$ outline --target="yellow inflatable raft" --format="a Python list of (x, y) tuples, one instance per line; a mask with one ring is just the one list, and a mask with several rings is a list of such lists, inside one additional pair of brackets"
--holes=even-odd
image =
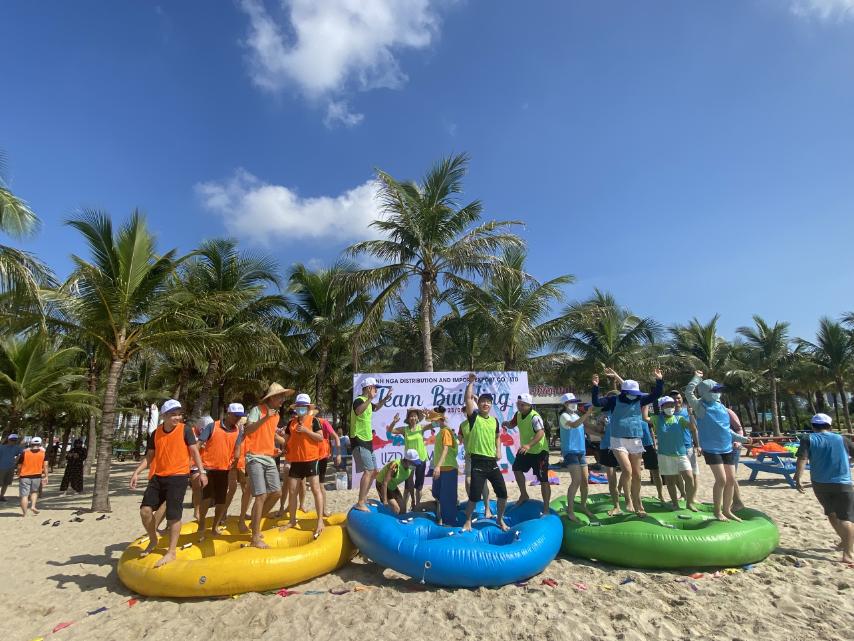
[(236, 516), (227, 519), (225, 530), (219, 536), (199, 542), (196, 521), (182, 525), (176, 560), (160, 568), (154, 568), (154, 564), (164, 555), (168, 546), (168, 536), (160, 537), (157, 549), (144, 557), (140, 555), (148, 544), (148, 536), (135, 540), (124, 552), (118, 564), (118, 576), (126, 587), (142, 595), (161, 597), (203, 597), (231, 595), (246, 592), (270, 590), (293, 585), (333, 571), (351, 560), (355, 553), (345, 528), (346, 514), (338, 513), (324, 519), (325, 527), (318, 539), (312, 538), (317, 518), (315, 513), (299, 514), (297, 527), (281, 532), (276, 519), (264, 519), (262, 526), (264, 539), (271, 549), (248, 547), (249, 535), (239, 533)]

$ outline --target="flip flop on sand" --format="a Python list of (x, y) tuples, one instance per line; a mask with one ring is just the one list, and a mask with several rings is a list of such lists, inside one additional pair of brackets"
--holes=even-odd
[(52, 522), (52, 527), (56, 527), (61, 525), (61, 523), (59, 520)]

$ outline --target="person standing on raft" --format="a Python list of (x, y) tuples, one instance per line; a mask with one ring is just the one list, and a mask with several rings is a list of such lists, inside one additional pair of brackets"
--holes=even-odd
[(323, 494), (320, 487), (319, 470), (320, 459), (324, 454), (323, 444), (324, 438), (322, 424), (311, 412), (314, 407), (308, 394), (302, 393), (297, 395), (295, 402), (291, 407), (296, 414), (287, 425), (284, 436), (288, 454), (288, 459), (291, 465), (288, 482), (289, 506), (288, 512), (290, 517), (289, 522), (280, 529), (284, 530), (297, 525), (297, 505), (299, 497), (299, 486), (308, 480), (313, 496), (317, 518), (314, 539), (318, 538), (324, 528), (323, 516), (325, 511)]
[(854, 563), (854, 491), (850, 469), (850, 457), (854, 455), (854, 446), (851, 439), (831, 431), (832, 420), (827, 414), (820, 413), (813, 416), (810, 421), (813, 432), (801, 438), (797, 456), (797, 465), (794, 477), (796, 488), (801, 493), (805, 492), (800, 480), (808, 460), (810, 465), (810, 473), (814, 494), (821, 505), (832, 527), (841, 539), (839, 547), (842, 551), (842, 562), (848, 564)]
[(361, 395), (357, 397), (353, 403), (350, 420), (352, 455), (356, 472), (362, 474), (360, 482), (358, 500), (353, 508), (363, 511), (369, 511), (366, 501), (371, 485), (377, 477), (377, 468), (373, 453), (373, 440), (372, 413), (387, 403), (391, 400), (392, 388), (389, 388), (388, 393), (382, 403), (373, 403), (377, 393), (377, 382), (375, 378), (369, 377), (362, 382)]
[(662, 413), (652, 415), (650, 423), (658, 441), (658, 460), (661, 476), (665, 479), (673, 509), (679, 510), (677, 479), (681, 478), (685, 489), (686, 508), (692, 511), (698, 511), (694, 504), (696, 488), (691, 465), (685, 445), (685, 433), (691, 433), (695, 430), (687, 417), (676, 413), (676, 401), (670, 396), (664, 396), (657, 400)]
[(588, 495), (588, 469), (587, 465), (584, 422), (591, 417), (593, 410), (592, 404), (583, 415), (579, 416), (577, 411), (580, 400), (572, 393), (563, 394), (560, 400), (563, 406), (563, 410), (559, 417), (562, 463), (568, 467), (571, 479), (567, 494), (567, 515), (570, 520), (577, 521), (574, 511), (574, 501), (580, 487), (581, 506), (582, 512), (589, 516), (593, 516), (587, 507)]
[(262, 516), (270, 511), (279, 498), (281, 491), (281, 480), (278, 468), (274, 460), (276, 453), (276, 444), (284, 443), (284, 439), (277, 434), (280, 409), (286, 398), (295, 392), (276, 383), (272, 383), (259, 404), (250, 411), (244, 431), (246, 470), (254, 500), (251, 515), (251, 545), (263, 549), (270, 548), (263, 540), (261, 529)]
[(497, 462), (500, 458), (500, 425), (498, 419), (490, 415), (493, 401), (492, 394), (482, 393), (476, 398), (474, 394), (474, 385), (477, 379), (475, 373), (470, 373), (465, 393), (465, 409), (469, 425), (469, 431), (465, 446), (471, 457), (471, 477), (463, 531), (471, 531), (472, 525), (471, 518), (478, 499), (481, 495), (485, 484), (489, 482), (497, 498), (497, 526), (505, 532), (509, 529), (503, 519), (508, 496), (504, 479)]
[(421, 409), (411, 408), (406, 411), (405, 426), (397, 426), (400, 418), (399, 414), (395, 414), (391, 424), (387, 427), (387, 431), (404, 437), (404, 451), (413, 449), (418, 452), (421, 463), (415, 467), (412, 475), (407, 478), (404, 490), (414, 509), (421, 501), (428, 456), (423, 433), (434, 429), (431, 422), (423, 426), (418, 423), (424, 419), (424, 413)]
[(452, 526), (456, 525), (457, 505), (458, 467), (457, 461), (458, 451), (458, 444), (457, 437), (447, 425), (446, 408), (442, 406), (437, 406), (427, 416), (433, 428), (439, 429), (434, 446), (434, 462), (432, 494), (436, 502), (436, 515), (438, 524)]
[(517, 411), (509, 422), (504, 422), (503, 427), (507, 428), (518, 427), (520, 435), (520, 446), (517, 451), (512, 467), (516, 481), (520, 491), (520, 496), (515, 504), (516, 508), (529, 500), (524, 473), (532, 471), (540, 485), (543, 504), (543, 516), (548, 515), (550, 511), (549, 507), (551, 492), (548, 476), (549, 464), (549, 447), (544, 424), (542, 418), (534, 408), (532, 395), (526, 393), (518, 396), (517, 401)]
[[(698, 428), (699, 445), (706, 463), (714, 475), (713, 498), (715, 517), (722, 521), (730, 520), (741, 521), (732, 511), (732, 507), (736, 483), (732, 437), (729, 415), (726, 408), (720, 401), (722, 385), (711, 379), (703, 380), (703, 372), (698, 369), (684, 391), (685, 398), (694, 415)], [(699, 393), (699, 399), (695, 394), (695, 388)]]
[[(158, 541), (155, 512), (162, 504), (166, 504), (166, 517), (169, 536), (169, 547), (167, 552), (154, 566), (160, 567), (175, 560), (178, 540), (180, 533), (184, 497), (190, 480), (190, 459), (199, 470), (199, 481), (202, 488), (207, 485), (208, 479), (192, 427), (181, 422), (183, 414), (180, 402), (171, 398), (163, 404), (160, 411), (162, 422), (149, 436), (146, 452), (147, 463), (155, 472), (148, 482), (141, 504), (140, 516), (149, 538), (148, 545), (142, 554), (146, 555), (155, 549)], [(130, 489), (137, 489), (139, 468), (133, 474), (130, 480)]]
[(208, 485), (204, 488), (199, 508), (198, 530), (200, 542), (206, 538), (205, 518), (212, 503), (216, 507), (210, 530), (212, 536), (220, 534), (226, 508), (230, 473), (235, 461), (235, 451), (240, 434), (239, 422), (245, 416), (244, 407), (238, 403), (233, 403), (228, 406), (224, 421), (214, 421), (205, 427), (199, 437), (202, 444), (202, 461), (208, 473)]
[[(611, 413), (610, 425), (610, 448), (618, 462), (624, 476), (626, 485), (630, 489), (632, 509), (641, 518), (646, 516), (640, 496), (641, 486), (641, 462), (645, 449), (642, 442), (643, 430), (642, 407), (651, 404), (663, 394), (663, 375), (660, 369), (654, 369), (655, 387), (651, 394), (642, 393), (637, 382), (633, 380), (622, 380), (619, 397), (599, 398), (599, 375), (594, 375), (592, 379), (592, 404)], [(612, 378), (619, 378), (614, 370), (606, 369), (605, 374)]]

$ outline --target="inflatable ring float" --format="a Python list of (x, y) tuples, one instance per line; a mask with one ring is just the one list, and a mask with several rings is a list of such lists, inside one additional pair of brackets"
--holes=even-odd
[[(530, 500), (517, 508), (510, 502), (504, 519), (510, 530), (502, 532), (493, 519), (474, 519), (472, 532), (464, 532), (458, 527), (439, 526), (431, 513), (409, 513), (398, 516), (384, 506), (371, 502), (369, 513), (352, 509), (348, 515), (347, 526), (351, 539), (365, 557), (378, 564), (425, 583), (448, 587), (495, 587), (526, 579), (539, 573), (554, 559), (560, 549), (563, 531), (559, 516), (552, 514), (542, 517), (542, 502)], [(459, 523), (463, 523), (464, 515), (459, 514)], [(475, 513), (483, 515), (482, 507)], [(465, 503), (459, 507), (464, 510)]]
[(147, 535), (135, 541), (124, 552), (118, 564), (118, 576), (125, 586), (142, 595), (161, 597), (205, 597), (231, 595), (245, 592), (270, 590), (293, 585), (333, 571), (351, 560), (355, 552), (344, 525), (347, 517), (341, 512), (324, 519), (325, 527), (317, 540), (313, 536), (317, 521), (314, 513), (299, 513), (298, 525), (281, 533), (277, 519), (263, 519), (262, 532), (269, 549), (248, 547), (249, 535), (238, 532), (237, 517), (228, 517), (224, 531), (218, 536), (199, 542), (196, 521), (183, 523), (176, 560), (157, 569), (153, 565), (162, 557), (168, 546), (168, 535), (159, 538), (157, 549), (146, 555), (142, 554), (148, 543)]
[(571, 522), (566, 515), (566, 496), (550, 503), (551, 508), (561, 514), (564, 522), (564, 551), (571, 556), (596, 560), (626, 567), (658, 569), (705, 567), (732, 567), (758, 562), (767, 557), (779, 544), (779, 532), (773, 521), (765, 514), (756, 510), (746, 509), (736, 512), (743, 522), (720, 522), (713, 517), (713, 505), (697, 503), (698, 513), (684, 509), (675, 511), (655, 499), (642, 499), (648, 517), (641, 519), (633, 514), (607, 515), (613, 505), (608, 494), (589, 495), (588, 508), (595, 516), (591, 519), (580, 511), (578, 501), (575, 512), (578, 522)]

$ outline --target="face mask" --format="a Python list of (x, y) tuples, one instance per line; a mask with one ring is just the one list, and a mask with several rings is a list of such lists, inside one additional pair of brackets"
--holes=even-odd
[(436, 421), (432, 421), (431, 424), (432, 428), (438, 428), (440, 427), (440, 423)]
[(666, 416), (673, 416), (675, 412), (675, 408), (665, 408), (664, 407), (663, 412)]
[(719, 402), (721, 397), (721, 393), (708, 392), (703, 395), (703, 399), (709, 402)]
[(301, 417), (307, 415), (308, 411), (308, 408), (302, 407), (296, 409), (296, 411), (297, 415)]
[(578, 407), (578, 405), (576, 404), (571, 404), (567, 405), (568, 412), (576, 412)]

